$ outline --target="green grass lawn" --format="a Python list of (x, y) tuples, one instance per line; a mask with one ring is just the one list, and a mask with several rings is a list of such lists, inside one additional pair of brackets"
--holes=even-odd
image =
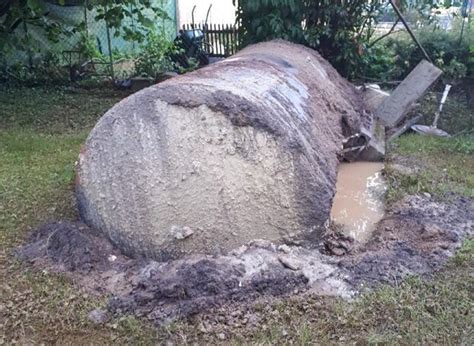
[[(441, 199), (451, 198), (453, 192), (460, 195), (474, 198), (474, 136), (463, 136), (452, 138), (425, 137), (417, 135), (405, 135), (392, 145), (385, 170), (387, 174), (389, 186), (387, 197), (389, 203), (393, 202), (408, 194), (429, 193)], [(415, 165), (423, 168), (407, 174), (393, 168), (390, 162), (393, 156), (405, 156)]]
[[(225, 329), (226, 341), (222, 341), (216, 333), (202, 334), (198, 327), (199, 321), (177, 322), (165, 328), (154, 329), (148, 323), (129, 316), (118, 317), (104, 326), (93, 326), (86, 318), (88, 311), (104, 305), (107, 297), (95, 297), (81, 292), (63, 277), (50, 273), (34, 271), (16, 262), (11, 255), (12, 249), (23, 242), (31, 230), (43, 223), (56, 220), (77, 218), (73, 193), (74, 166), (81, 144), (98, 118), (124, 95), (101, 91), (88, 91), (28, 89), (0, 90), (0, 344), (15, 341), (22, 343), (95, 344), (153, 344), (159, 341), (171, 340), (177, 343), (200, 341), (204, 343), (251, 342), (268, 344), (294, 342), (299, 344), (322, 343), (415, 343), (472, 344), (474, 340), (473, 329), (473, 296), (474, 242), (469, 240), (444, 271), (428, 282), (415, 277), (394, 288), (385, 286), (350, 303), (339, 299), (313, 298), (303, 302), (297, 299), (286, 300), (273, 306), (261, 324), (254, 328), (234, 327)], [(394, 145), (391, 153), (426, 160), (426, 169), (410, 178), (388, 170), (391, 201), (408, 193), (425, 192), (443, 196), (450, 190), (472, 197), (474, 165), (472, 138), (453, 139), (423, 139), (417, 136), (405, 136)], [(255, 311), (266, 311), (266, 306), (255, 306)]]

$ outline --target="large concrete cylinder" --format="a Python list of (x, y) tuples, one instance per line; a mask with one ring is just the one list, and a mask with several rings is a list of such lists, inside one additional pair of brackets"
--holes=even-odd
[(343, 136), (358, 129), (361, 116), (361, 100), (355, 89), (313, 50), (282, 41), (273, 41), (248, 47), (235, 56), (192, 73), (183, 75), (141, 91), (121, 101), (102, 117), (91, 133), (80, 155), (77, 170), (77, 197), (81, 216), (86, 223), (103, 232), (126, 253), (164, 260), (179, 257), (187, 253), (216, 253), (230, 250), (255, 239), (277, 241), (288, 234), (304, 236), (328, 220), (335, 189), (338, 153), (341, 148)]

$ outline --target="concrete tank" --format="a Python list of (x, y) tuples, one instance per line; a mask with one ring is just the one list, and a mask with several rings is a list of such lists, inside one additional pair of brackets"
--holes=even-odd
[(329, 218), (335, 187), (338, 160), (337, 155), (342, 146), (343, 137), (359, 130), (362, 104), (356, 90), (313, 50), (283, 41), (272, 41), (251, 46), (223, 61), (194, 72), (183, 75), (143, 90), (119, 102), (100, 119), (88, 138), (80, 155), (77, 170), (77, 196), (81, 217), (90, 226), (104, 233), (127, 254), (163, 260), (180, 257), (188, 253), (218, 253), (230, 250), (255, 239), (278, 241), (287, 235), (306, 236), (315, 232)]

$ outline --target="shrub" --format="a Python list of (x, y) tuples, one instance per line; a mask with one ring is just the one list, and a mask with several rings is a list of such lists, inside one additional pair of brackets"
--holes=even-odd
[(147, 35), (145, 42), (141, 47), (141, 51), (135, 62), (135, 69), (137, 74), (143, 76), (155, 79), (162, 73), (176, 69), (175, 65), (171, 58), (171, 55), (176, 53), (177, 49), (172, 41), (168, 39), (168, 35), (154, 31), (150, 31)]
[(373, 32), (371, 28), (382, 5), (379, 1), (356, 0), (348, 2), (344, 1), (315, 0), (240, 0), (235, 2), (238, 7), (237, 18), (240, 30), (240, 46), (245, 46), (249, 44), (278, 38), (282, 38), (296, 43), (300, 43), (316, 49), (338, 69), (341, 74), (350, 77), (354, 77), (362, 66), (363, 54), (363, 47)]
[(467, 75), (470, 77), (474, 78), (474, 21), (471, 21), (470, 25), (469, 34), (470, 32), (469, 51), (469, 56), (467, 64), (468, 72), (467, 70)]
[[(465, 32), (461, 40), (460, 22), (457, 22), (452, 30), (448, 31), (441, 29), (434, 24), (416, 30), (416, 34), (433, 62), (445, 72), (443, 78), (451, 81), (468, 76), (474, 76), (474, 37)], [(368, 49), (364, 63), (365, 63), (364, 72), (360, 77), (381, 80), (379, 81), (401, 80), (424, 58), (423, 54), (412, 40), (407, 33), (403, 32), (392, 35), (381, 41), (374, 46)]]

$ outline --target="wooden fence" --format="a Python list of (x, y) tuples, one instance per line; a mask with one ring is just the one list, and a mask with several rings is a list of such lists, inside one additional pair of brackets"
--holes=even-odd
[[(205, 43), (204, 47), (209, 56), (214, 57), (227, 57), (236, 53), (238, 49), (238, 30), (234, 25), (224, 24), (194, 24), (194, 30), (202, 30), (205, 34)], [(184, 30), (192, 30), (193, 24), (186, 24), (182, 26)]]

